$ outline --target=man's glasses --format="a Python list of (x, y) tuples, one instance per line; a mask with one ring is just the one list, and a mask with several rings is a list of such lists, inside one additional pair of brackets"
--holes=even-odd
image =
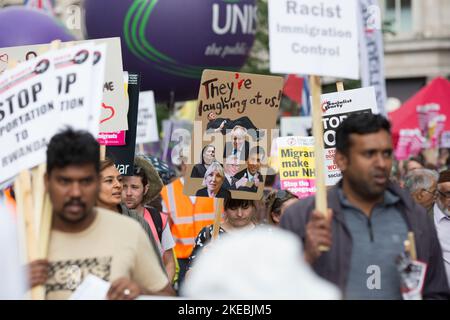
[(448, 200), (450, 199), (450, 193), (445, 193), (439, 190), (437, 190), (437, 192), (439, 195), (440, 196), (445, 199)]
[[(436, 189), (432, 191), (430, 191), (426, 189), (421, 189), (424, 191), (434, 196), (436, 196), (436, 193), (439, 191)], [(449, 196), (450, 198), (450, 195)]]

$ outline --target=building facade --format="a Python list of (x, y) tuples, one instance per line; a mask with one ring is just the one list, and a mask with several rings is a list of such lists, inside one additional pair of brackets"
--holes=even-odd
[(439, 75), (450, 79), (450, 0), (380, 0), (383, 20), (392, 22), (392, 29), (396, 35), (385, 33), (384, 45), (385, 57), (385, 73), (388, 97), (395, 97), (404, 102), (428, 82)]

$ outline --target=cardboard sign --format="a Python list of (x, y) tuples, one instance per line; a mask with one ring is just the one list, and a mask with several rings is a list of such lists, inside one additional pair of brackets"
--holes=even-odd
[(100, 107), (102, 103), (103, 97), (103, 92), (105, 72), (106, 65), (107, 43), (101, 44), (96, 44), (94, 51), (93, 67), (92, 74), (92, 90), (91, 95), (89, 125), (89, 131), (93, 136), (97, 138), (99, 134), (100, 126), (100, 121), (101, 111)]
[(311, 117), (280, 117), (280, 132), (282, 137), (289, 136), (312, 136), (311, 128), (312, 130), (312, 121)]
[(125, 140), (127, 145), (121, 146), (106, 146), (106, 156), (111, 159), (112, 159), (116, 167), (121, 174), (127, 176), (133, 175), (135, 150), (136, 132), (137, 119), (139, 98), (140, 78), (138, 74), (129, 73), (128, 78), (128, 86), (129, 108), (127, 119), (129, 128), (127, 131)]
[(305, 74), (321, 76), (332, 76), (342, 78), (359, 79), (358, 35), (357, 12), (357, 0), (329, 0), (325, 1), (309, 0), (268, 0), (269, 14), (269, 25), (270, 69), (272, 73), (282, 73)]
[(188, 195), (222, 198), (227, 197), (258, 200), (262, 198), (268, 157), (271, 147), (271, 129), (275, 127), (283, 86), (283, 79), (278, 77), (211, 70), (205, 70), (202, 76), (199, 93), (198, 105), (191, 146), (191, 158), (195, 160), (188, 165), (184, 193)]
[(315, 170), (314, 147), (314, 137), (309, 137), (291, 136), (289, 137), (279, 137), (277, 140), (279, 155), (278, 154), (280, 181), (281, 189), (289, 190), (300, 198), (303, 198), (314, 194), (316, 190), (315, 187)]
[(340, 180), (342, 175), (335, 162), (335, 136), (336, 130), (342, 121), (350, 115), (356, 113), (368, 113), (377, 114), (378, 111), (374, 88), (372, 87), (363, 88), (338, 92), (321, 95), (321, 103), (323, 115), (322, 118), (323, 128), (324, 150), (325, 176), (325, 181), (326, 185), (333, 185)]
[(162, 122), (163, 129), (162, 152), (162, 160), (177, 166), (181, 164), (181, 159), (188, 163), (192, 163), (190, 158), (191, 140), (191, 134), (193, 131), (193, 125), (192, 121), (183, 120), (167, 119)]
[[(110, 132), (124, 130), (128, 130), (128, 125), (125, 119), (128, 111), (128, 101), (125, 96), (122, 77), (123, 71), (120, 38), (109, 38), (81, 41), (77, 41), (76, 44), (80, 44), (88, 42), (92, 42), (96, 44), (107, 44), (107, 52), (105, 56), (105, 62), (108, 68), (104, 68), (104, 75), (103, 96), (101, 108), (100, 132)], [(3, 48), (0, 49), (0, 57), (2, 57), (0, 64), (0, 72), (6, 70), (9, 60), (14, 60), (18, 62), (26, 61), (35, 57), (49, 50), (50, 44), (39, 45), (23, 46)], [(68, 44), (62, 42), (61, 47), (63, 48)]]
[(137, 127), (136, 143), (140, 144), (159, 141), (159, 137), (157, 125), (157, 120), (155, 106), (155, 101), (153, 91), (146, 91), (140, 92), (139, 99), (139, 107)]
[(0, 182), (12, 178), (22, 170), (30, 168), (46, 161), (46, 146), (50, 139), (56, 132), (58, 128), (59, 114), (56, 102), (58, 95), (58, 85), (54, 65), (56, 52), (51, 52), (31, 61), (20, 64), (13, 69), (5, 71), (0, 75), (0, 146)]

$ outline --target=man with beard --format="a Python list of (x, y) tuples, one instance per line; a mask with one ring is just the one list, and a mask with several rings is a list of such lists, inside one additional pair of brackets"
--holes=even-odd
[(105, 298), (112, 299), (128, 300), (144, 294), (170, 295), (174, 294), (166, 275), (160, 264), (156, 253), (143, 229), (135, 220), (98, 207), (94, 207), (100, 190), (99, 145), (92, 135), (86, 132), (68, 129), (52, 137), (47, 150), (47, 171), (45, 175), (45, 187), (49, 194), (53, 211), (48, 256), (48, 260), (37, 260), (30, 263), (30, 286), (46, 285), (46, 299), (68, 299), (89, 273), (112, 283)]
[(154, 239), (156, 239), (160, 253), (162, 257), (166, 271), (170, 280), (174, 279), (175, 273), (175, 262), (172, 248), (176, 245), (175, 244), (168, 221), (168, 215), (149, 205), (149, 202), (155, 199), (162, 190), (163, 184), (155, 168), (146, 160), (143, 157), (137, 156), (134, 162), (134, 171), (132, 176), (123, 176), (123, 182), (122, 201), (127, 208), (136, 212), (139, 216), (143, 217), (150, 227)]
[[(392, 164), (392, 143), (389, 123), (382, 115), (359, 114), (350, 116), (342, 122), (336, 132), (336, 162), (342, 173), (343, 177), (336, 186), (329, 189), (327, 193), (328, 212), (326, 217), (314, 209), (315, 199), (311, 197), (298, 202), (287, 208), (281, 220), (281, 227), (292, 231), (298, 235), (303, 242), (305, 258), (319, 275), (337, 285), (346, 299), (402, 299), (400, 288), (401, 281), (396, 262), (399, 255), (405, 251), (404, 244), (409, 231), (414, 232), (417, 255), (417, 259), (427, 264), (422, 294), (424, 299), (446, 299), (450, 297), (440, 246), (433, 223), (427, 215), (424, 208), (414, 203), (409, 194), (389, 181)], [(324, 246), (330, 249), (324, 252), (320, 249)]]
[(447, 277), (450, 287), (450, 170), (446, 170), (440, 173), (437, 186), (437, 198), (435, 204), (433, 208), (433, 218), (434, 222), (442, 249), (442, 253), (445, 265)]

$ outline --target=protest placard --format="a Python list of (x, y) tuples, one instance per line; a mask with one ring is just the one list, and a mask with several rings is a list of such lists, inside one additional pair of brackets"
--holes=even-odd
[[(60, 128), (71, 125), (74, 129), (89, 130), (89, 121), (91, 113), (91, 104), (92, 99), (91, 94), (96, 92), (91, 89), (94, 84), (92, 75), (94, 59), (94, 44), (92, 42), (57, 50), (55, 53), (54, 61), (55, 69), (55, 76), (57, 80), (58, 92), (55, 102), (59, 112), (60, 118), (55, 124)], [(97, 84), (96, 88), (101, 92), (101, 88)]]
[(45, 161), (46, 157), (45, 153), (47, 144), (58, 128), (59, 114), (56, 102), (58, 95), (58, 85), (54, 65), (56, 52), (49, 52), (31, 61), (25, 62), (10, 70), (4, 71), (0, 76), (0, 145), (4, 146), (0, 150), (0, 183), (17, 175), (19, 171), (33, 167)]
[[(111, 132), (129, 129), (127, 124), (126, 117), (128, 110), (128, 101), (125, 96), (125, 92), (123, 86), (123, 77), (122, 56), (121, 49), (120, 38), (109, 38), (71, 42), (71, 43), (80, 44), (88, 42), (92, 42), (96, 44), (107, 44), (105, 59), (105, 63), (107, 67), (103, 68), (104, 72), (103, 94), (102, 103), (99, 107), (101, 111), (99, 132)], [(50, 44), (41, 44), (39, 45), (21, 46), (4, 48), (0, 48), (0, 55), (3, 61), (0, 67), (0, 72), (4, 71), (9, 61), (13, 60), (20, 63), (34, 58), (50, 49)], [(64, 48), (69, 43), (61, 43), (61, 48)]]
[(405, 160), (412, 156), (416, 156), (420, 153), (423, 146), (425, 142), (425, 138), (421, 135), (421, 131), (417, 128), (418, 129), (401, 129), (399, 133), (399, 139), (394, 153), (397, 160)]
[(211, 70), (205, 70), (202, 76), (199, 93), (198, 105), (191, 146), (191, 155), (195, 161), (188, 165), (186, 182), (184, 186), (184, 193), (188, 195), (205, 196), (220, 198), (229, 197), (241, 199), (261, 199), (264, 186), (264, 176), (267, 169), (267, 159), (271, 145), (270, 130), (275, 127), (282, 91), (283, 79), (279, 77)]
[(137, 118), (139, 98), (140, 78), (139, 74), (129, 73), (128, 76), (128, 88), (129, 106), (127, 118), (129, 128), (126, 132), (125, 140), (126, 144), (123, 146), (106, 146), (106, 154), (114, 163), (121, 175), (128, 176), (133, 175), (135, 150)]
[(372, 87), (363, 88), (343, 91), (321, 95), (321, 100), (323, 132), (325, 174), (325, 181), (326, 185), (334, 185), (342, 176), (340, 171), (335, 162), (335, 136), (336, 130), (342, 121), (351, 114), (366, 112), (376, 114), (378, 111), (374, 88)]
[(158, 133), (156, 113), (155, 106), (155, 101), (153, 91), (144, 91), (140, 92), (139, 99), (139, 106), (137, 127), (136, 142), (137, 144), (141, 144), (146, 143), (159, 141), (159, 137)]
[(162, 145), (162, 160), (176, 166), (180, 165), (182, 160), (186, 163), (192, 163), (190, 155), (192, 133), (193, 131), (193, 125), (192, 121), (171, 119), (167, 119), (162, 121), (162, 130), (163, 134)]
[(270, 58), (270, 69), (272, 73), (305, 74), (323, 76), (331, 76), (343, 78), (358, 79), (359, 75), (358, 35), (357, 12), (357, 0), (329, 0), (325, 1), (307, 0), (268, 0), (269, 14), (269, 36)]
[(314, 138), (312, 137), (288, 136), (290, 137), (280, 137), (277, 139), (278, 151), (279, 172), (281, 189), (289, 190), (300, 198), (306, 197), (315, 193), (315, 171), (314, 148)]
[(89, 132), (96, 138), (98, 137), (100, 129), (100, 123), (101, 109), (98, 107), (102, 104), (103, 98), (103, 92), (106, 63), (107, 46), (106, 42), (102, 44), (96, 44), (94, 50), (94, 55), (92, 73), (92, 88), (90, 105), (89, 128)]
[(384, 61), (383, 38), (383, 32), (381, 24), (381, 12), (378, 0), (359, 0), (358, 20), (359, 24), (359, 36), (361, 67), (361, 86), (364, 87), (374, 86), (378, 108), (381, 114), (386, 115), (385, 105), (387, 100), (385, 79), (384, 74)]
[(99, 133), (97, 141), (98, 141), (100, 145), (105, 146), (121, 146), (126, 145), (126, 132), (128, 131), (118, 131), (116, 132), (103, 132)]

